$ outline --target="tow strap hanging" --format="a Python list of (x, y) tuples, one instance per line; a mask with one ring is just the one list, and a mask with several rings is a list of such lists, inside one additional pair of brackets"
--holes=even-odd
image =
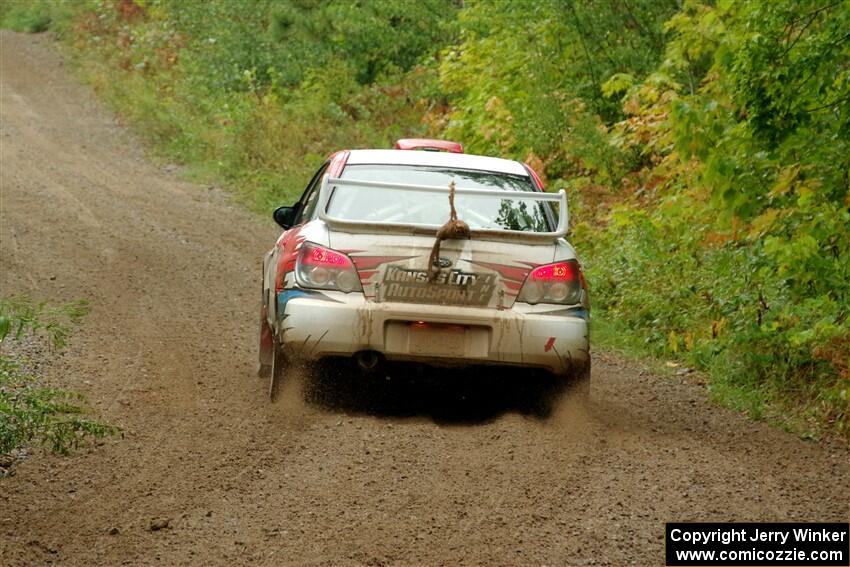
[(468, 225), (462, 220), (458, 220), (454, 202), (456, 184), (453, 179), (449, 185), (450, 219), (436, 232), (436, 239), (429, 259), (428, 268), (428, 282), (434, 282), (440, 271), (438, 259), (442, 240), (449, 239), (470, 239), (470, 230)]

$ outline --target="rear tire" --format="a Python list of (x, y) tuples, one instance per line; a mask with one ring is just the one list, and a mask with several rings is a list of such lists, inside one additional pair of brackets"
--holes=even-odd
[(273, 350), (276, 343), (273, 331), (268, 322), (267, 316), (268, 312), (264, 298), (261, 296), (261, 303), (258, 342), (258, 366), (257, 375), (261, 378), (269, 378), (273, 362), (274, 353)]
[(283, 351), (283, 349), (275, 336), (273, 343), (273, 350), (272, 363), (270, 366), (268, 375), (269, 383), (269, 397), (271, 401), (275, 400), (279, 390), (281, 382), (285, 379), (286, 371), (289, 366), (289, 362)]

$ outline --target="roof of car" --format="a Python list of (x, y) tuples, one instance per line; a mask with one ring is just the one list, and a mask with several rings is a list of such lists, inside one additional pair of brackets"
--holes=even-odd
[(522, 164), (515, 161), (499, 158), (468, 154), (427, 151), (380, 149), (366, 149), (364, 150), (351, 150), (347, 161), (347, 165), (363, 165), (368, 164), (429, 166), (486, 171), (516, 175), (528, 176), (528, 172)]

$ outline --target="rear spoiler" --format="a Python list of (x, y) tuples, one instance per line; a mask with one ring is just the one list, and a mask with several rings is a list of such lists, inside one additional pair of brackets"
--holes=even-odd
[[(363, 187), (400, 190), (430, 193), (449, 193), (449, 186), (433, 186), (363, 181), (330, 177), (326, 174), (323, 178), (319, 196), (318, 215), (330, 228), (349, 233), (384, 233), (434, 235), (441, 225), (416, 223), (389, 223), (343, 219), (328, 214), (327, 207), (334, 189), (343, 189), (349, 187)], [(563, 189), (556, 193), (532, 192), (466, 188), (456, 187), (455, 192), (457, 196), (469, 195), (506, 198), (518, 198), (535, 201), (558, 202), (559, 206), (557, 227), (554, 231), (544, 232), (531, 232), (497, 229), (471, 229), (471, 239), (516, 242), (531, 244), (552, 244), (555, 240), (565, 237), (568, 231), (568, 208), (566, 194)], [(448, 202), (446, 215), (448, 219)]]

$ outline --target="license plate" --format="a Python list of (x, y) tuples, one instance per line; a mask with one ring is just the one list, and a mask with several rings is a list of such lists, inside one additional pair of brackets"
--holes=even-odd
[(457, 325), (443, 325), (412, 323), (409, 327), (409, 353), (414, 354), (441, 356), (464, 356), (466, 348), (465, 341), (466, 331), (465, 327)]

